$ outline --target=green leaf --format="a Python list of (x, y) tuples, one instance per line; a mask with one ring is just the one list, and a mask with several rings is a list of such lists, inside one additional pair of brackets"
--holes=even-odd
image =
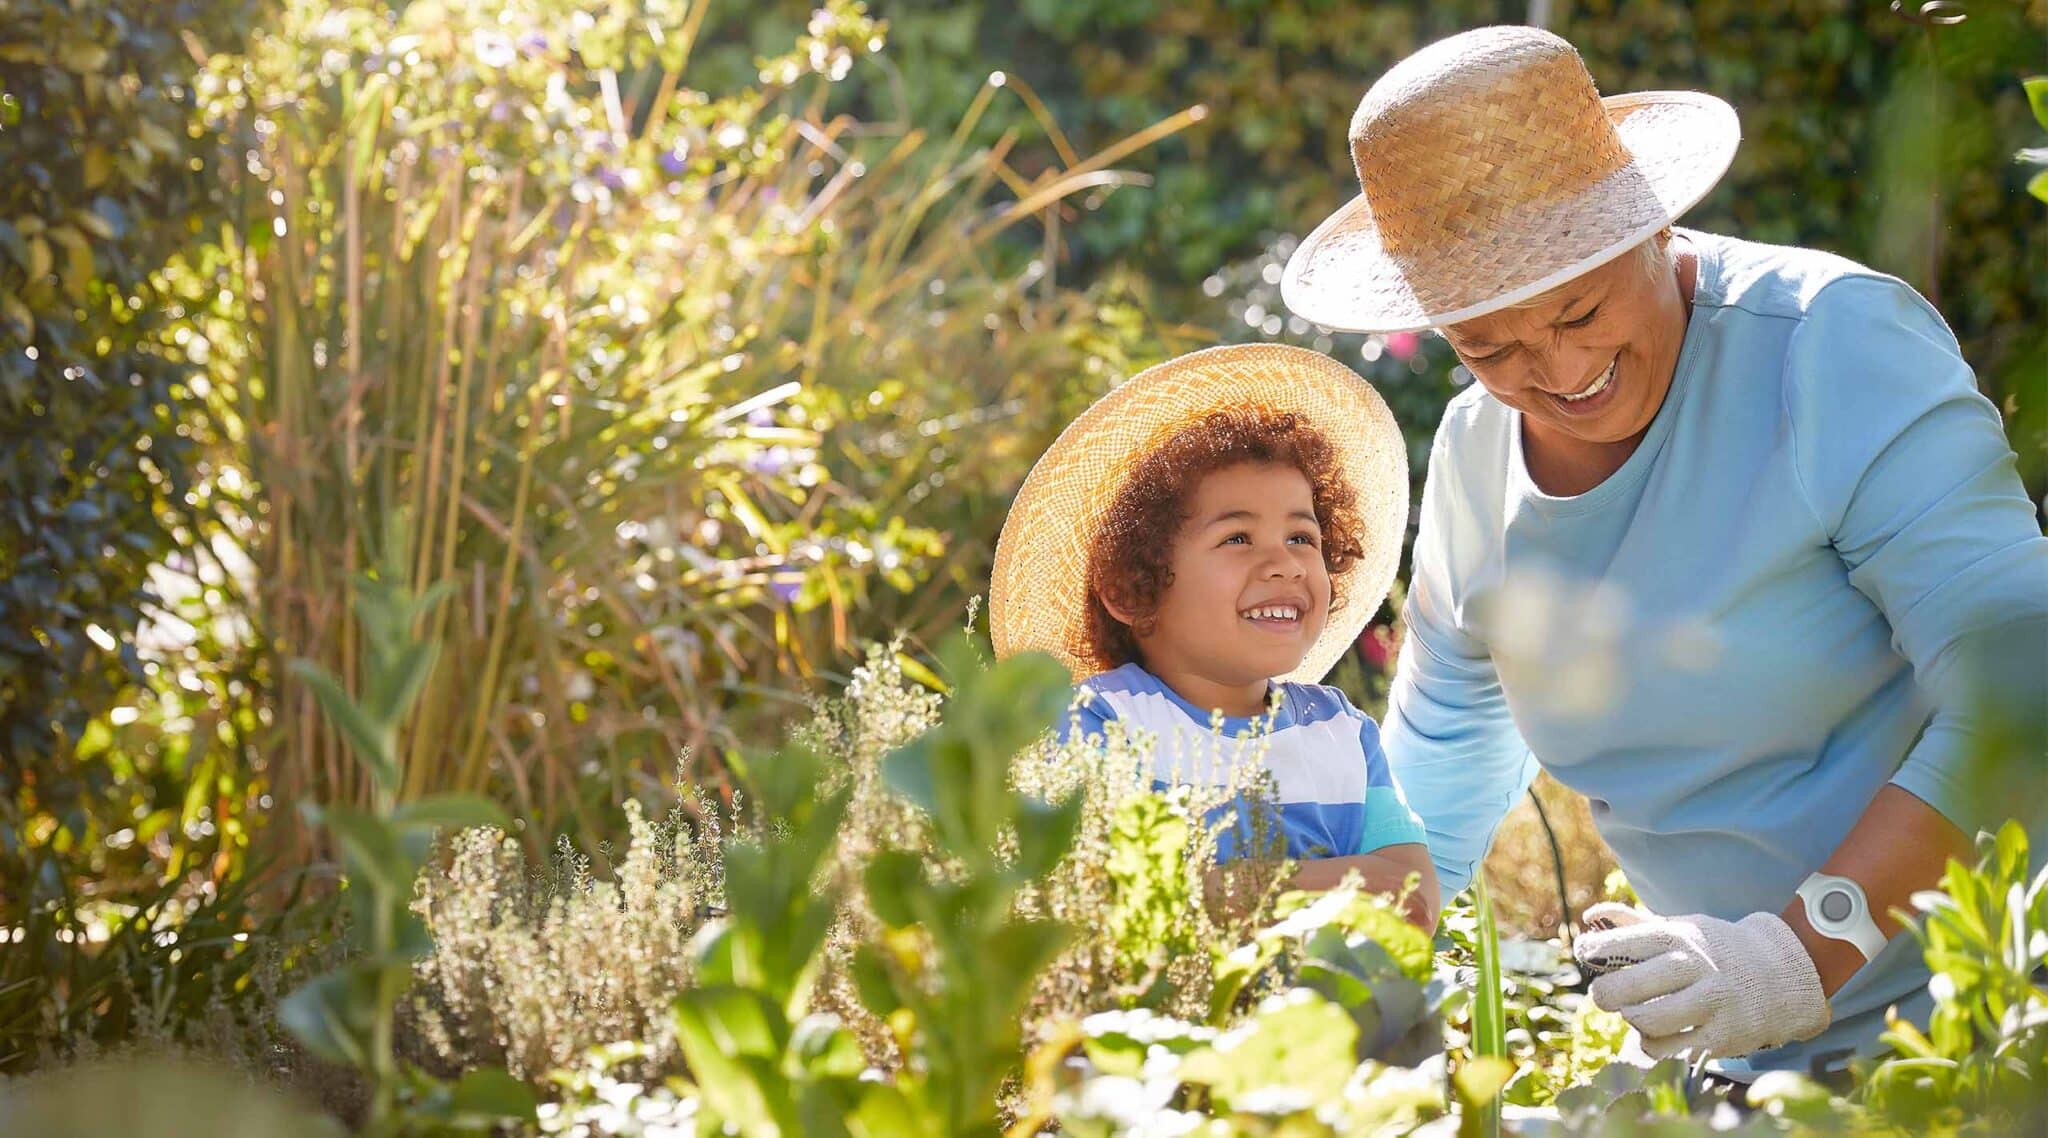
[(400, 805), (392, 813), (392, 823), (402, 826), (444, 827), (451, 829), (486, 826), (510, 829), (510, 818), (499, 805), (479, 795), (453, 793), (426, 796)]
[(2035, 120), (2043, 129), (2048, 129), (2048, 76), (2026, 78), (2022, 84)]
[(904, 676), (915, 682), (941, 694), (950, 695), (952, 689), (942, 678), (919, 660), (907, 653), (896, 652), (894, 658)]
[(851, 965), (852, 977), (862, 1004), (875, 1015), (886, 1019), (902, 1006), (887, 959), (879, 948), (870, 944), (863, 944), (856, 947)]
[(866, 1060), (858, 1041), (836, 1016), (814, 1012), (804, 1017), (794, 1028), (789, 1049), (792, 1057), (809, 1077), (855, 1079), (866, 1069)]
[(537, 1102), (531, 1087), (498, 1067), (481, 1067), (464, 1074), (453, 1088), (452, 1106), (459, 1112), (485, 1117), (493, 1121), (510, 1120), (533, 1122), (537, 1120)]
[(772, 1061), (758, 1053), (742, 1055), (729, 1046), (732, 1036), (725, 1015), (745, 997), (756, 997), (758, 1014), (780, 1016), (780, 1009), (754, 993), (728, 988), (687, 992), (670, 1004), (678, 1045), (707, 1104), (720, 1115), (738, 1125), (742, 1134), (795, 1134), (787, 1083)]
[(937, 815), (941, 808), (935, 775), (933, 750), (936, 742), (932, 737), (941, 727), (884, 756), (881, 767), (885, 785), (894, 793), (929, 814)]
[(1181, 1068), (1182, 1080), (1210, 1086), (1222, 1105), (1262, 1088), (1281, 1087), (1299, 1089), (1318, 1102), (1338, 1097), (1356, 1067), (1353, 1056), (1357, 1028), (1344, 1011), (1312, 992), (1296, 989), (1267, 1001), (1248, 1024), (1232, 1033), (1237, 1039), (1228, 1050), (1201, 1050), (1190, 1055)]
[(1514, 1075), (1516, 1068), (1513, 1062), (1499, 1056), (1480, 1056), (1460, 1065), (1452, 1080), (1454, 1088), (1461, 1103), (1469, 1110), (1477, 1110), (1491, 1103)]
[(2026, 186), (2027, 192), (2036, 198), (2048, 203), (2048, 170), (2044, 170), (2035, 174), (2028, 182)]
[(900, 1086), (883, 1083), (864, 1083), (859, 1103), (848, 1119), (850, 1131), (859, 1138), (921, 1138), (939, 1131), (935, 1120), (926, 1118)]
[(864, 874), (864, 881), (870, 903), (877, 917), (890, 926), (900, 928), (917, 923), (917, 914), (913, 901), (914, 894), (924, 885), (924, 861), (920, 855), (905, 850), (888, 850), (877, 854), (872, 858)]
[(687, 1016), (692, 1027), (727, 1054), (771, 1058), (780, 1056), (792, 1031), (777, 1003), (759, 991), (741, 987), (722, 986), (693, 989), (680, 995), (672, 1006), (679, 1023)]
[[(1064, 803), (1054, 804), (1026, 798), (1020, 806), (1016, 829), (1017, 841), (1016, 872), (1029, 880), (1037, 881), (1049, 874), (1070, 851), (1081, 820), (1084, 803), (1081, 795), (1075, 794)], [(1177, 872), (1177, 864), (1168, 871)]]
[(320, 976), (286, 997), (278, 1006), (278, 1020), (309, 1050), (323, 1059), (361, 1068), (369, 1065), (374, 1024), (378, 1008), (377, 969), (352, 965)]
[(406, 856), (399, 843), (396, 830), (382, 818), (347, 806), (314, 807), (309, 804), (305, 811), (307, 818), (324, 824), (338, 838), (349, 870), (387, 897), (409, 898), (418, 864)]
[(394, 752), (395, 733), (390, 726), (373, 721), (328, 672), (308, 660), (293, 660), (290, 666), (291, 672), (303, 680), (314, 692), (324, 712), (380, 786), (395, 794), (401, 784)]
[(409, 971), (412, 962), (427, 957), (433, 950), (432, 936), (424, 921), (418, 914), (408, 910), (394, 914), (391, 944), (385, 950), (365, 958), (366, 962)]

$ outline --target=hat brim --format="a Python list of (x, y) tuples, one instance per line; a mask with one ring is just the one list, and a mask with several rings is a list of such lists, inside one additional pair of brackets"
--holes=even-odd
[(1298, 668), (1279, 680), (1316, 683), (1336, 663), (1385, 600), (1397, 567), (1408, 516), (1409, 487), (1407, 453), (1398, 425), (1378, 392), (1358, 374), (1325, 355), (1298, 347), (1265, 344), (1227, 346), (1193, 352), (1146, 370), (1104, 396), (1068, 426), (1036, 464), (1019, 490), (999, 538), (991, 583), (990, 626), (998, 658), (1036, 649), (1058, 657), (1078, 681), (1115, 665), (1096, 655), (1087, 630), (1087, 569), (1093, 539), (1118, 489), (1139, 460), (1171, 433), (1216, 410), (1250, 405), (1301, 415), (1329, 440), (1355, 493), (1364, 531), (1358, 535), (1365, 554), (1342, 576), (1344, 599)]
[(1731, 105), (1703, 92), (1637, 92), (1601, 100), (1632, 160), (1610, 176), (1575, 194), (1524, 206), (1495, 231), (1420, 252), (1395, 253), (1384, 246), (1364, 196), (1356, 197), (1320, 224), (1291, 255), (1281, 281), (1282, 300), (1294, 314), (1331, 330), (1380, 333), (1446, 326), (1492, 312), (1544, 293), (1632, 249), (1667, 226), (1710, 191), (1726, 171), (1740, 142), (1740, 123)]

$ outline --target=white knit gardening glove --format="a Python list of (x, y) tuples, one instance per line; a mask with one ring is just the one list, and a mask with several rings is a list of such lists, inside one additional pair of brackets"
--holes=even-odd
[(1589, 994), (1597, 1006), (1618, 1013), (1641, 1035), (1644, 1053), (1659, 1060), (1683, 1051), (1731, 1057), (1816, 1036), (1831, 1023), (1831, 1010), (1815, 966), (1791, 926), (1774, 914), (1757, 912), (1733, 923), (1702, 915), (1662, 918), (1630, 906), (1604, 902), (1586, 910), (1587, 932), (1575, 940), (1574, 955), (1594, 975)]

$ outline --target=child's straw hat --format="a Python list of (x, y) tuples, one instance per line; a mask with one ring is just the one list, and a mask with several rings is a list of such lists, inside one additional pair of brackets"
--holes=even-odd
[(1377, 391), (1354, 372), (1319, 352), (1283, 345), (1238, 345), (1201, 350), (1152, 367), (1111, 391), (1070, 424), (1032, 469), (1015, 499), (999, 539), (992, 578), (990, 624), (998, 657), (1036, 649), (1059, 657), (1078, 681), (1114, 665), (1096, 654), (1086, 627), (1087, 571), (1092, 543), (1105, 512), (1135, 465), (1170, 436), (1215, 411), (1249, 406), (1301, 415), (1330, 442), (1354, 491), (1365, 532), (1357, 535), (1365, 554), (1343, 575), (1345, 598), (1297, 670), (1280, 679), (1318, 682), (1356, 638), (1387, 596), (1399, 558), (1408, 515), (1409, 488), (1405, 445), (1395, 420)]
[(1535, 297), (1625, 252), (1662, 230), (1712, 188), (1731, 162), (1741, 134), (1734, 110), (1720, 99), (1698, 92), (1649, 92), (1601, 98), (1578, 53), (1568, 42), (1539, 28), (1486, 27), (1440, 40), (1401, 61), (1369, 89), (1353, 118), (1348, 139), (1362, 193), (1323, 222), (1291, 256), (1282, 281), (1283, 300), (1295, 314), (1331, 329), (1386, 333), (1453, 324)]

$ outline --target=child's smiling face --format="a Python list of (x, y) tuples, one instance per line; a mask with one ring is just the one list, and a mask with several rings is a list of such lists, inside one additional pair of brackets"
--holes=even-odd
[[(1238, 716), (1262, 710), (1267, 681), (1295, 670), (1315, 643), (1328, 617), (1332, 593), (1311, 484), (1299, 467), (1280, 463), (1239, 463), (1207, 473), (1189, 496), (1170, 550), (1171, 577), (1149, 622), (1136, 631), (1146, 668), (1194, 701)], [(1112, 615), (1127, 617), (1111, 603)]]

